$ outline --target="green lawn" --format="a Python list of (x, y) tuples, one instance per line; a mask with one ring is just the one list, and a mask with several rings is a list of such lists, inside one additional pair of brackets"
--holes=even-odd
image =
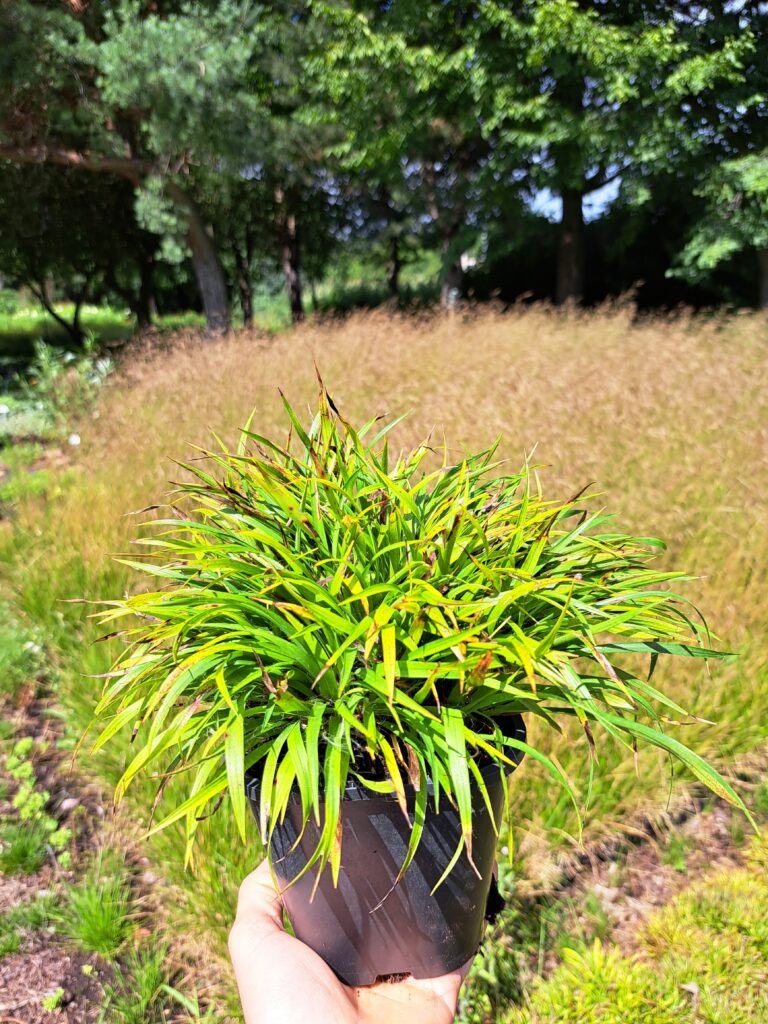
[[(41, 307), (25, 307), (14, 313), (0, 314), (0, 366), (10, 363), (16, 366), (29, 360), (33, 353), (34, 342), (38, 340), (65, 347), (71, 344), (71, 337), (63, 327)], [(105, 307), (86, 306), (82, 311), (81, 324), (84, 331), (91, 332), (100, 343), (126, 340), (134, 334), (134, 319), (123, 311)], [(63, 304), (56, 309), (66, 320), (72, 317), (72, 304)]]
[[(17, 370), (32, 359), (35, 343), (39, 340), (58, 347), (69, 348), (72, 344), (71, 337), (62, 325), (40, 306), (26, 306), (13, 313), (0, 313), (0, 373), (5, 369)], [(104, 306), (84, 306), (81, 317), (81, 326), (84, 332), (91, 334), (99, 345), (109, 345), (129, 340), (135, 332), (135, 320), (127, 311)], [(285, 329), (290, 323), (288, 303), (284, 294), (260, 290), (255, 292), (253, 300), (254, 329), (273, 332)], [(152, 326), (163, 333), (186, 328), (200, 329), (205, 323), (204, 315), (196, 312), (189, 311), (159, 315)], [(56, 306), (57, 312), (67, 320), (71, 320), (73, 309), (71, 304), (63, 303)], [(233, 314), (233, 324), (237, 328), (240, 323), (236, 310)]]

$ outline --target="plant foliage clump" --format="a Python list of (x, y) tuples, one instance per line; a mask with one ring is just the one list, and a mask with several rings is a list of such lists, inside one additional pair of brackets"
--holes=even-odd
[(349, 779), (394, 795), (413, 824), (406, 866), (419, 842), (428, 801), (448, 800), (457, 808), (463, 831), (461, 846), (472, 860), (472, 786), (487, 796), (480, 765), (510, 766), (521, 750), (541, 763), (573, 795), (570, 782), (558, 765), (541, 751), (504, 733), (504, 717), (513, 714), (537, 716), (556, 729), (564, 714), (579, 719), (585, 741), (594, 749), (593, 725), (633, 746), (639, 739), (671, 753), (721, 796), (740, 805), (734, 791), (703, 759), (660, 729), (662, 717), (686, 717), (686, 712), (628, 664), (634, 660), (653, 666), (660, 654), (713, 657), (690, 606), (669, 587), (685, 576), (653, 567), (661, 542), (617, 533), (608, 515), (586, 509), (580, 495), (563, 502), (544, 500), (533, 468), (508, 475), (496, 447), (426, 470), (433, 451), (428, 442), (393, 458), (384, 428), (374, 419), (358, 431), (345, 421), (323, 388), (318, 413), (307, 430), (286, 401), (291, 431), (285, 448), (245, 428), (236, 451), (207, 452), (191, 465), (171, 517), (152, 522), (146, 559), (129, 562), (160, 587), (110, 604), (103, 619), (132, 618), (129, 641), (95, 711), (102, 728), (96, 749), (125, 727), (133, 728), (137, 749), (117, 786), (118, 799), (138, 773), (157, 768), (161, 785), (186, 773), (188, 789), (152, 830), (185, 819), (189, 852), (200, 820), (228, 794), (240, 833), (246, 832), (245, 771), (260, 778), (260, 822), (265, 838), (283, 817), (293, 792), (301, 801), (305, 824), (312, 815), (322, 830), (313, 860), (338, 872), (341, 857), (340, 802)]

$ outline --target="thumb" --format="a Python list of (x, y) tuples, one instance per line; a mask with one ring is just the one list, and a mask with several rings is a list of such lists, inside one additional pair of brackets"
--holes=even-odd
[(269, 863), (266, 858), (255, 870), (244, 879), (239, 890), (236, 918), (233, 928), (233, 932), (243, 926), (247, 926), (252, 936), (255, 929), (267, 931), (284, 931), (282, 914), (283, 910), (281, 898), (276, 886)]

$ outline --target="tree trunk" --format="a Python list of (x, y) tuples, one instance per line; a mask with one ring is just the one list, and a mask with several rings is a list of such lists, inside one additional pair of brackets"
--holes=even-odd
[(399, 278), (402, 265), (400, 255), (399, 238), (396, 234), (390, 238), (389, 257), (387, 265), (387, 282), (390, 298), (394, 304), (398, 303), (400, 296)]
[(188, 233), (195, 273), (206, 319), (207, 334), (214, 335), (226, 333), (230, 326), (227, 286), (223, 270), (216, 250), (198, 213), (188, 211), (189, 223)]
[(86, 297), (86, 292), (82, 291), (75, 299), (73, 322), (73, 332), (75, 337), (82, 343), (84, 336), (81, 324), (81, 316), (82, 306)]
[(250, 275), (250, 262), (239, 246), (235, 245), (233, 249), (236, 271), (236, 279), (242, 314), (244, 327), (251, 328), (253, 321), (253, 312), (252, 289)]
[(453, 308), (462, 295), (464, 274), (460, 264), (457, 262), (450, 265), (445, 273), (441, 287), (440, 298), (440, 304), (442, 308), (447, 309)]
[(286, 219), (286, 231), (282, 248), (282, 261), (286, 282), (292, 321), (295, 324), (301, 322), (304, 318), (301, 282), (300, 277), (299, 254), (295, 216), (289, 215)]
[(134, 313), (136, 317), (137, 328), (140, 332), (151, 327), (153, 315), (156, 311), (156, 306), (154, 290), (153, 260), (141, 253), (138, 258), (140, 281), (138, 295), (135, 301)]
[(81, 289), (74, 297), (73, 331), (76, 337), (82, 342), (86, 336), (81, 326), (81, 318), (82, 308), (87, 298), (90, 291), (91, 281), (95, 275), (91, 274), (86, 277)]
[(285, 277), (292, 322), (294, 324), (301, 322), (304, 318), (300, 269), (300, 250), (297, 217), (287, 208), (285, 191), (279, 185), (274, 192), (278, 210), (277, 219), (281, 250), (282, 266)]
[(759, 307), (763, 310), (768, 310), (768, 248), (764, 248), (757, 250), (757, 257), (759, 280)]
[(139, 270), (140, 278), (138, 292), (132, 288), (121, 284), (117, 276), (116, 268), (113, 261), (105, 270), (105, 282), (112, 291), (122, 299), (135, 319), (137, 331), (141, 332), (151, 327), (153, 313), (157, 313), (153, 290), (153, 272), (152, 259), (140, 251), (136, 256), (136, 264)]
[(461, 266), (460, 259), (451, 254), (452, 244), (456, 233), (454, 231), (444, 237), (443, 244), (443, 277), (441, 285), (440, 300), (441, 307), (445, 309), (453, 308), (462, 295), (464, 279), (464, 272)]
[(584, 268), (584, 257), (583, 240), (584, 228), (582, 191), (573, 189), (564, 189), (562, 193), (562, 213), (558, 257), (556, 292), (556, 304), (563, 304), (567, 302), (580, 302), (583, 296)]
[(216, 248), (195, 204), (183, 189), (169, 181), (166, 185), (167, 193), (171, 199), (183, 208), (187, 219), (188, 239), (191, 248), (193, 264), (206, 320), (207, 333), (213, 336), (227, 333), (230, 325), (227, 282)]

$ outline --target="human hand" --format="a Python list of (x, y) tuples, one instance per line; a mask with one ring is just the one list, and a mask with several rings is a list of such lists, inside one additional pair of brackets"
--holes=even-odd
[(459, 991), (470, 964), (443, 977), (421, 980), (410, 978), (397, 982), (381, 982), (371, 986), (353, 988), (343, 984), (317, 953), (284, 930), (280, 897), (275, 888), (268, 864), (264, 862), (244, 880), (240, 890), (236, 919), (229, 936), (229, 949), (235, 972), (246, 1024), (370, 1024), (449, 1024), (454, 1019)]

